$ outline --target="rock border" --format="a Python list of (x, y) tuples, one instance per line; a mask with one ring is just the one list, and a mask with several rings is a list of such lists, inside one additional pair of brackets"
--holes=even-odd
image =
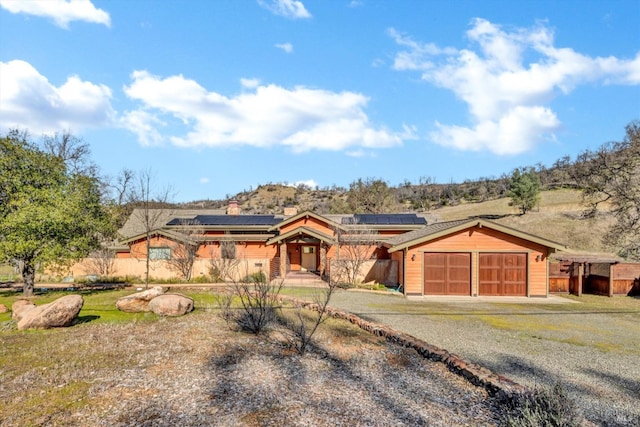
[[(337, 319), (345, 320), (374, 335), (383, 337), (388, 341), (405, 347), (414, 349), (417, 353), (430, 360), (445, 364), (450, 371), (464, 378), (472, 384), (485, 388), (489, 394), (500, 399), (510, 398), (518, 394), (523, 394), (530, 389), (506, 377), (495, 373), (486, 368), (474, 363), (466, 361), (458, 355), (430, 344), (409, 334), (391, 328), (383, 324), (367, 321), (352, 313), (328, 306), (326, 310), (327, 315)], [(319, 312), (320, 306), (315, 303), (293, 297), (279, 295), (279, 301), (286, 301), (303, 308)]]

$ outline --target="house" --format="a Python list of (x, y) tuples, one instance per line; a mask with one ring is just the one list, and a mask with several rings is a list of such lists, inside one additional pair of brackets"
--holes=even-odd
[(413, 213), (389, 214), (322, 215), (309, 211), (299, 213), (288, 208), (282, 215), (248, 215), (240, 213), (237, 203), (232, 202), (226, 211), (186, 210), (154, 210), (157, 225), (150, 230), (149, 250), (147, 255), (146, 227), (141, 224), (141, 212), (134, 211), (121, 231), (122, 238), (117, 247), (115, 275), (139, 274), (147, 256), (154, 261), (152, 277), (171, 277), (177, 274), (168, 261), (184, 255), (184, 248), (190, 246), (195, 248), (192, 270), (194, 276), (211, 274), (212, 268), (220, 270), (233, 264), (236, 279), (261, 270), (270, 278), (286, 277), (291, 272), (311, 272), (324, 279), (343, 280), (347, 277), (367, 282), (372, 281), (394, 285), (401, 284), (407, 296), (438, 295), (480, 295), (547, 296), (549, 291), (548, 280), (548, 256), (557, 250), (566, 249), (563, 245), (482, 219), (467, 219), (459, 221), (428, 223), (425, 215)]

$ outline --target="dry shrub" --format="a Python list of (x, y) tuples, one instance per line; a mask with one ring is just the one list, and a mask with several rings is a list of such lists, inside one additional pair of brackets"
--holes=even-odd
[(502, 414), (502, 424), (511, 427), (534, 427), (549, 426), (578, 427), (583, 425), (584, 420), (575, 402), (569, 398), (560, 384), (556, 384), (552, 389), (537, 388), (522, 394), (515, 394), (501, 402), (506, 408)]

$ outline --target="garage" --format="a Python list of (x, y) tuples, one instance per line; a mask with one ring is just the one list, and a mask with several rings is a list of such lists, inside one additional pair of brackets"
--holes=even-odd
[(424, 253), (424, 295), (462, 295), (467, 296), (471, 295), (471, 253)]
[(527, 253), (479, 253), (479, 295), (514, 296), (527, 296)]

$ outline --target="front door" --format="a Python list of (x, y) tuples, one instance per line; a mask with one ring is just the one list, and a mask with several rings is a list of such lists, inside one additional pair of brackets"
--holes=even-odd
[(313, 271), (317, 270), (316, 246), (302, 246), (301, 248), (302, 252), (301, 257), (301, 267), (302, 271)]

